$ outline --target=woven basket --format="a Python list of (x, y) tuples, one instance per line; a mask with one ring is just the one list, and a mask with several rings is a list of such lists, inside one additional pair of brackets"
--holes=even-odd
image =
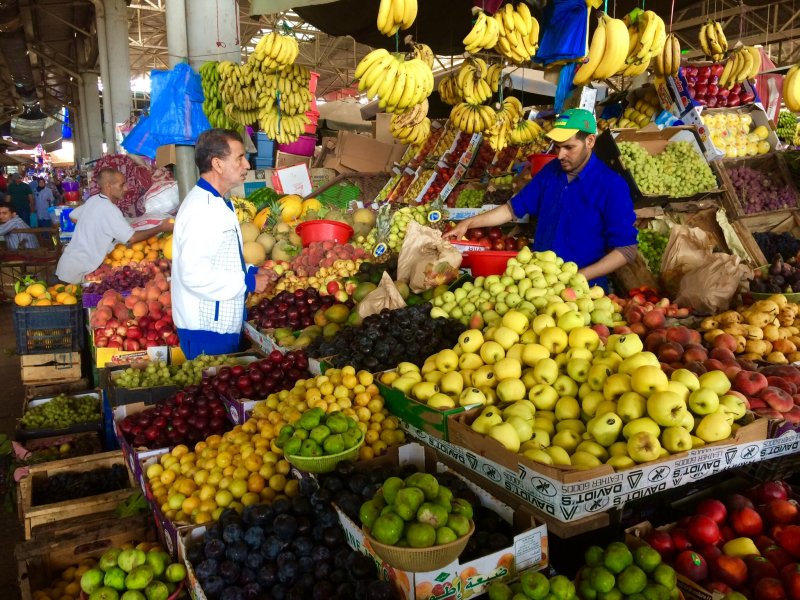
[(450, 564), (461, 555), (475, 529), (474, 521), (470, 521), (470, 529), (464, 536), (450, 543), (426, 548), (407, 548), (382, 544), (370, 535), (369, 530), (364, 527), (364, 533), (375, 553), (388, 564), (397, 569), (412, 572), (427, 572), (442, 568)]
[(362, 433), (360, 442), (356, 445), (340, 453), (318, 457), (306, 457), (290, 455), (285, 456), (289, 463), (303, 471), (311, 473), (327, 473), (333, 471), (338, 463), (347, 460), (354, 460), (358, 457), (359, 451), (365, 440), (364, 434)]

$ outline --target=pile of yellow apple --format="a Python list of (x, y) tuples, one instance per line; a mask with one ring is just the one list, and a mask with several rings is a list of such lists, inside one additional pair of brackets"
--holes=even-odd
[(560, 327), (550, 315), (541, 314), (530, 322), (519, 310), (508, 311), (496, 327), (463, 332), (456, 346), (428, 357), (420, 370), (406, 363), (383, 375), (381, 381), (436, 409), (486, 406), (470, 425), (474, 431), (494, 438), (507, 449), (537, 462), (588, 469), (604, 463), (620, 469), (729, 438), (748, 410), (744, 397), (730, 391), (731, 384), (723, 371), (712, 371), (699, 377), (685, 369), (678, 369), (668, 379), (654, 353), (643, 351), (643, 343), (636, 334), (610, 335), (604, 347), (597, 332), (587, 326)]
[(272, 394), (262, 403), (256, 405), (254, 414), (278, 414), (283, 421), (292, 424), (299, 420), (303, 412), (312, 408), (321, 408), (327, 413), (339, 411), (356, 420), (365, 437), (365, 442), (359, 452), (359, 459), (366, 460), (384, 454), (389, 446), (405, 444), (405, 433), (400, 429), (397, 417), (389, 415), (378, 387), (374, 384), (372, 374), (363, 370), (357, 372), (351, 365), (340, 369), (329, 369), (323, 374), (313, 378), (296, 381), (294, 388)]
[(543, 313), (568, 323), (579, 322), (583, 325), (602, 324), (610, 327), (622, 323), (618, 308), (599, 286), (590, 287), (585, 277), (578, 273), (578, 265), (573, 262), (566, 262), (551, 251), (533, 252), (526, 246), (516, 256), (508, 261), (504, 274), (479, 277), (457, 289), (443, 294), (432, 300), (431, 316), (457, 319), (471, 328), (482, 329), (484, 325), (495, 326), (508, 311), (514, 309), (529, 318)]
[(715, 146), (725, 153), (726, 158), (746, 157), (760, 155), (770, 152), (771, 148), (768, 138), (770, 130), (765, 126), (754, 126), (753, 120), (750, 114), (731, 112), (720, 113), (704, 112), (702, 119), (709, 131), (711, 139)]
[(800, 305), (788, 302), (784, 294), (775, 294), (768, 299), (758, 301), (750, 306), (727, 311), (704, 319), (699, 326), (705, 341), (711, 344), (719, 336), (727, 334), (735, 339), (730, 342), (731, 348), (740, 358), (750, 360), (763, 360), (775, 364), (786, 364), (800, 360)]

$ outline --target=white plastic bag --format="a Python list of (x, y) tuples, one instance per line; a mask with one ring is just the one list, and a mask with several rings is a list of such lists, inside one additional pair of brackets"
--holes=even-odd
[(144, 206), (146, 213), (154, 213), (175, 214), (179, 208), (180, 202), (178, 187), (177, 182), (170, 182), (166, 184), (160, 183), (151, 187), (145, 195)]

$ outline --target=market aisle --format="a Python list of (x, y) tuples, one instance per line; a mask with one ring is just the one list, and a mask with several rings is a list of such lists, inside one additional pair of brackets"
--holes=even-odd
[[(12, 304), (0, 304), (0, 322), (4, 324), (0, 329), (0, 381), (4, 391), (0, 395), (0, 432), (12, 436), (16, 419), (20, 416), (22, 404), (23, 391), (20, 378), (20, 359), (14, 352), (15, 344), (14, 331), (12, 325)], [(20, 597), (16, 582), (16, 564), (13, 557), (14, 546), (22, 537), (22, 530), (15, 512), (10, 512), (0, 508), (0, 528), (4, 541), (0, 546), (0, 597), (14, 599)]]

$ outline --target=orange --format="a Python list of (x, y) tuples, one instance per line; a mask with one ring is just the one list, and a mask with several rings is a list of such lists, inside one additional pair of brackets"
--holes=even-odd
[(266, 485), (266, 479), (258, 473), (252, 473), (247, 480), (247, 488), (248, 492), (259, 493), (263, 490)]
[(28, 306), (32, 304), (33, 298), (29, 293), (25, 292), (21, 292), (16, 294), (14, 300), (16, 305), (21, 306)]

